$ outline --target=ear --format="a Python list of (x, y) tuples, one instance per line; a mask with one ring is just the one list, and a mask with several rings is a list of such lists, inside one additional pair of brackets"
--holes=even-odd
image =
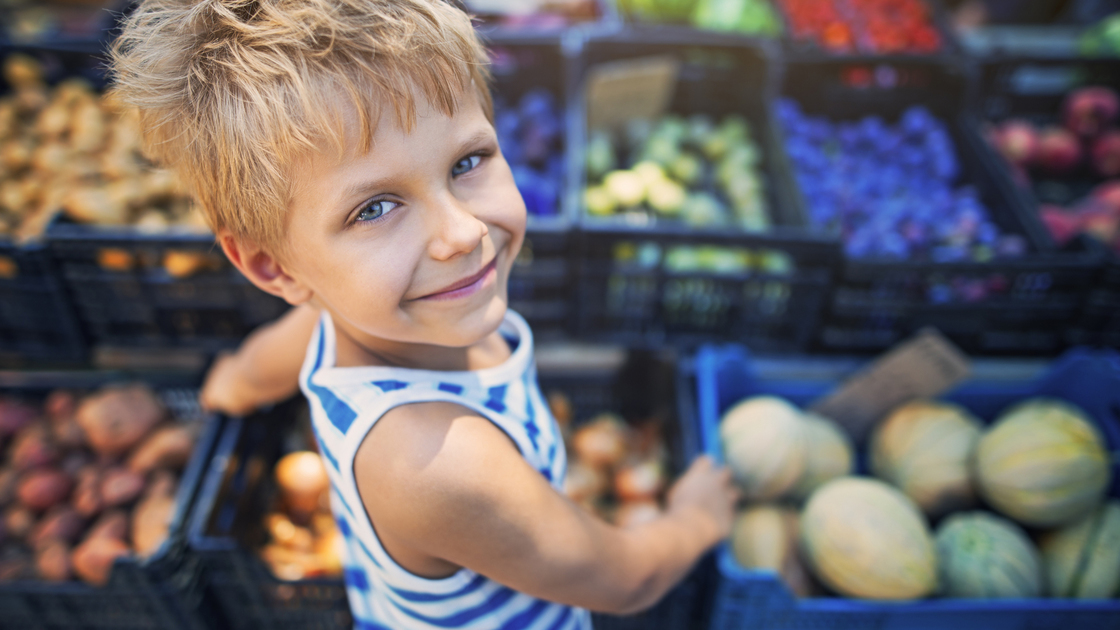
[(263, 291), (279, 297), (293, 305), (298, 305), (309, 301), (313, 296), (313, 292), (299, 280), (288, 273), (280, 261), (255, 243), (235, 238), (232, 234), (223, 230), (217, 238), (228, 259), (248, 280)]

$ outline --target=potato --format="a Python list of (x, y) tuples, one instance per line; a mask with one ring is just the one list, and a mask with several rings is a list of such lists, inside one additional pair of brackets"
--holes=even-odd
[(50, 420), (50, 434), (56, 444), (65, 449), (78, 449), (85, 445), (86, 438), (85, 433), (77, 423), (76, 418), (72, 417)]
[(97, 101), (90, 99), (80, 101), (75, 105), (72, 115), (71, 122), (70, 145), (73, 150), (83, 152), (92, 152), (100, 148), (104, 143), (106, 138), (107, 126), (100, 106)]
[(23, 505), (34, 511), (43, 511), (66, 499), (72, 488), (73, 484), (69, 476), (57, 469), (44, 468), (29, 472), (22, 477), (17, 487), (17, 497)]
[(28, 470), (34, 468), (53, 464), (58, 460), (59, 452), (50, 439), (48, 426), (44, 423), (40, 422), (27, 427), (17, 435), (11, 447), (10, 456), (12, 465), (18, 470)]
[(22, 54), (11, 54), (5, 58), (3, 72), (4, 77), (13, 88), (20, 89), (39, 87), (43, 85), (43, 70), (41, 65), (35, 58)]
[(105, 471), (101, 478), (100, 493), (103, 507), (115, 507), (130, 503), (139, 497), (145, 488), (145, 479), (143, 475), (121, 467), (114, 467)]
[(77, 540), (85, 525), (85, 521), (71, 506), (61, 505), (53, 508), (33, 527), (27, 539), (28, 544), (34, 549), (39, 549), (52, 540), (63, 541), (69, 544)]
[(162, 427), (153, 432), (138, 445), (129, 458), (127, 465), (130, 470), (144, 474), (156, 468), (182, 468), (188, 461), (192, 452), (196, 435), (197, 425), (172, 424)]
[(35, 516), (30, 510), (23, 506), (14, 505), (8, 507), (4, 512), (4, 525), (8, 536), (15, 539), (23, 539), (28, 535), (35, 524)]
[(113, 509), (107, 511), (102, 514), (89, 530), (86, 535), (87, 540), (92, 538), (101, 537), (108, 537), (123, 541), (128, 537), (129, 521), (128, 516), (125, 511), (118, 509)]
[(175, 278), (186, 278), (206, 269), (211, 264), (205, 253), (176, 250), (168, 250), (165, 254), (162, 265), (169, 275)]
[(101, 511), (103, 504), (100, 490), (103, 470), (100, 466), (91, 465), (84, 468), (76, 475), (77, 483), (71, 503), (76, 512), (82, 516), (89, 518)]
[(67, 542), (60, 540), (51, 540), (37, 551), (35, 563), (38, 576), (44, 580), (54, 582), (62, 582), (70, 580), (72, 576), (71, 559), (71, 548)]
[(279, 460), (274, 471), (284, 502), (297, 520), (306, 521), (319, 508), (321, 497), (329, 490), (329, 480), (321, 458), (318, 454), (308, 451), (301, 451), (288, 454)]
[(72, 553), (71, 560), (73, 571), (79, 578), (88, 583), (98, 586), (102, 586), (107, 583), (111, 572), (113, 563), (117, 558), (129, 555), (130, 550), (124, 542), (112, 537), (99, 536), (85, 539)]
[(44, 401), (43, 406), (43, 410), (52, 421), (73, 418), (77, 408), (77, 396), (72, 392), (67, 390), (60, 389), (50, 392)]
[(61, 136), (69, 130), (71, 122), (71, 114), (69, 104), (62, 102), (54, 101), (40, 112), (35, 122), (35, 131), (42, 136), (50, 138)]
[(314, 538), (311, 531), (307, 528), (294, 525), (286, 515), (278, 513), (266, 515), (265, 523), (273, 542), (294, 550), (310, 552), (314, 547)]
[(97, 251), (97, 260), (98, 266), (105, 270), (121, 272), (125, 272), (131, 270), (135, 264), (134, 256), (129, 252), (125, 250), (117, 248), (103, 248)]
[(155, 552), (167, 537), (175, 508), (175, 497), (164, 494), (147, 495), (133, 510), (131, 522), (131, 529), (133, 548), (138, 555), (145, 557)]
[(112, 195), (108, 189), (101, 187), (86, 186), (75, 188), (68, 193), (62, 202), (63, 209), (69, 217), (80, 222), (100, 224), (124, 224), (127, 219), (128, 205), (120, 196)]
[(166, 416), (166, 410), (156, 394), (146, 385), (136, 384), (127, 386), (107, 389), (85, 399), (79, 407), (76, 416), (79, 424), (85, 432), (91, 447), (100, 454), (112, 457), (125, 453), (135, 445)]

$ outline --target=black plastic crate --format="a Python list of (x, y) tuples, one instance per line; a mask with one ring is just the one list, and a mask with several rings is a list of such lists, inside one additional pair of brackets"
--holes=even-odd
[[(585, 213), (581, 196), (586, 183), (582, 154), (587, 131), (585, 94), (578, 90), (571, 107), (573, 136), (579, 140), (572, 162), (571, 185), (580, 225), (578, 302), (578, 334), (589, 339), (639, 347), (688, 346), (711, 340), (736, 340), (766, 351), (797, 351), (805, 348), (817, 326), (839, 256), (838, 242), (827, 235), (808, 231), (792, 189), (793, 185), (769, 100), (777, 51), (769, 42), (669, 26), (650, 29), (603, 30), (586, 36), (576, 77), (582, 87), (594, 66), (619, 60), (668, 55), (681, 63), (677, 84), (667, 112), (684, 116), (704, 114), (717, 119), (732, 114), (744, 117), (761, 152), (759, 166), (766, 183), (765, 199), (771, 227), (764, 232), (748, 232), (736, 227), (691, 227), (675, 221), (657, 221), (638, 226), (619, 216), (593, 217)], [(732, 262), (728, 268), (712, 258)]]
[[(176, 420), (184, 422), (207, 422), (180, 479), (168, 539), (148, 558), (123, 557), (116, 560), (106, 586), (96, 587), (76, 581), (61, 583), (22, 581), (0, 583), (0, 628), (26, 630), (205, 630), (222, 626), (207, 592), (198, 560), (186, 552), (185, 529), (208, 462), (223, 425), (219, 417), (204, 418), (197, 402), (195, 377), (178, 374), (147, 374), (140, 378), (156, 389)], [(0, 372), (0, 392), (37, 400), (54, 388), (88, 390), (117, 382), (137, 380), (135, 375), (110, 372)]]
[[(256, 548), (266, 541), (262, 517), (277, 495), (272, 470), (277, 460), (290, 448), (293, 435), (299, 443), (308, 429), (306, 400), (298, 397), (271, 410), (249, 418), (229, 420), (212, 459), (190, 527), (189, 537), (192, 553), (202, 558), (209, 584), (231, 629), (267, 628), (280, 630), (348, 628), (352, 625), (342, 578), (284, 581), (274, 576), (257, 554)], [(619, 370), (578, 370), (550, 373), (541, 377), (542, 392), (563, 391), (572, 401), (574, 423), (581, 423), (601, 411), (614, 411), (629, 419), (663, 419), (673, 470), (682, 471), (688, 455), (698, 451), (696, 436), (675, 420), (674, 373), (670, 363), (645, 357), (630, 361)], [(631, 617), (594, 614), (595, 627), (601, 630), (687, 630), (695, 627), (703, 612), (699, 607), (712, 567), (703, 562), (691, 575), (651, 610)]]
[(909, 106), (922, 105), (947, 126), (961, 172), (956, 185), (971, 184), (1002, 233), (1022, 236), (1028, 249), (1022, 257), (992, 259), (987, 262), (939, 262), (850, 257), (846, 255), (817, 340), (818, 350), (876, 354), (926, 326), (936, 327), (971, 354), (1056, 354), (1070, 343), (1065, 334), (1077, 318), (1100, 262), (1093, 252), (1059, 252), (1043, 238), (1044, 229), (1037, 217), (1027, 211), (993, 152), (980, 137), (978, 122), (964, 107), (969, 76), (962, 67), (933, 60), (874, 62), (837, 59), (824, 61), (790, 61), (786, 68), (781, 95), (796, 102), (807, 114), (836, 121), (859, 119), (873, 114), (893, 123)]
[(74, 308), (56, 272), (46, 247), (41, 244), (16, 245), (8, 240), (0, 243), (0, 362), (13, 365), (28, 364), (76, 364), (85, 361), (87, 349)]
[(510, 307), (525, 317), (538, 339), (549, 340), (570, 336), (572, 319), (573, 261), (570, 249), (572, 226), (571, 205), (567, 198), (570, 192), (563, 179), (568, 167), (566, 109), (571, 59), (560, 32), (537, 33), (506, 29), (489, 29), (481, 32), (492, 57), (493, 91), (496, 108), (517, 108), (524, 98), (548, 94), (555, 108), (559, 134), (552, 151), (559, 162), (550, 174), (544, 164), (534, 163), (535, 171), (550, 181), (543, 186), (554, 186), (555, 194), (552, 203), (531, 185), (522, 190), (528, 209), (526, 241), (508, 280)]
[[(51, 252), (91, 344), (110, 346), (159, 348), (182, 347), (209, 352), (237, 345), (250, 330), (283, 314), (289, 308), (285, 302), (256, 288), (230, 264), (210, 233), (173, 232), (144, 232), (132, 227), (94, 227), (74, 224), (62, 219), (49, 226), (47, 236)], [(186, 277), (174, 277), (162, 265), (167, 252), (184, 252), (205, 256), (206, 267)]]
[[(1094, 85), (1105, 86), (1120, 91), (1120, 64), (1115, 59), (1079, 57), (1071, 50), (1026, 55), (998, 49), (992, 54), (978, 60), (978, 75), (972, 100), (987, 122), (997, 123), (1014, 118), (1024, 119), (1037, 125), (1059, 124), (1065, 94), (1078, 87)], [(1117, 253), (1090, 245), (1079, 249), (1086, 252), (1098, 251), (1108, 268), (1087, 293), (1084, 311), (1071, 332), (1074, 342), (1120, 347), (1120, 317), (1114, 316), (1120, 301), (1119, 258)], [(1093, 188), (1108, 180), (1093, 171), (1084, 161), (1071, 173), (1054, 177), (1040, 176), (1028, 186), (1017, 186), (1017, 192), (1030, 213), (1037, 214), (1043, 203), (1071, 207), (1087, 196)], [(1052, 245), (1054, 238), (1044, 229), (1040, 237)], [(1007, 163), (1000, 163), (1003, 168), (1011, 170)]]

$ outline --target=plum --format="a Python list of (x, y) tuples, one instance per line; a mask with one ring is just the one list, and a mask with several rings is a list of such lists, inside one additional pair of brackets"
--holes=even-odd
[(1120, 113), (1120, 101), (1115, 91), (1103, 86), (1091, 86), (1078, 89), (1068, 94), (1063, 104), (1064, 122), (1067, 129), (1081, 137), (1092, 137), (1104, 132)]

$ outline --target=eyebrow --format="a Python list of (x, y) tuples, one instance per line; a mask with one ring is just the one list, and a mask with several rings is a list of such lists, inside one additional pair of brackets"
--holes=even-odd
[[(339, 196), (339, 202), (345, 206), (351, 199), (364, 198), (392, 186), (397, 181), (394, 176), (358, 182), (344, 189)], [(481, 129), (466, 138), (457, 148), (455, 154), (463, 154), (477, 145), (494, 138), (494, 133), (488, 129)]]

